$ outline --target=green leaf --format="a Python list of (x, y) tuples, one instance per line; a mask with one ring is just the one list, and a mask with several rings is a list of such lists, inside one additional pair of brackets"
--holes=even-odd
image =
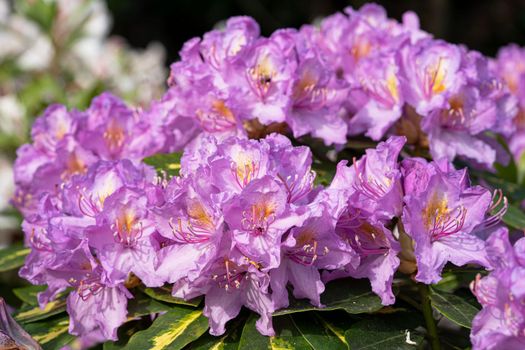
[(241, 337), (239, 343), (238, 350), (266, 350), (271, 349), (270, 337), (265, 336), (259, 333), (259, 332), (256, 328), (255, 324), (259, 316), (252, 313), (245, 324), (242, 331)]
[(129, 340), (132, 335), (147, 328), (150, 324), (141, 319), (128, 322), (118, 328), (117, 333), (118, 341), (108, 341), (103, 344), (103, 350), (120, 350), (124, 348), (127, 344)]
[(51, 74), (45, 74), (34, 78), (26, 85), (23, 88), (18, 95), (19, 101), (25, 106), (28, 116), (37, 116), (48, 104), (52, 103), (65, 102), (65, 95), (63, 86), (60, 83), (59, 79)]
[(335, 327), (313, 313), (297, 315), (287, 315), (273, 319), (273, 325), (277, 336), (268, 337), (261, 335), (256, 328), (255, 324), (259, 316), (252, 313), (244, 326), (238, 348), (238, 350), (276, 349), (304, 349), (319, 350), (323, 349), (338, 350), (343, 350), (348, 349), (343, 333)]
[(128, 319), (133, 319), (139, 317), (156, 313), (163, 312), (170, 310), (172, 306), (157, 301), (145, 296), (138, 295), (132, 299), (128, 301)]
[(169, 176), (178, 176), (180, 168), (180, 162), (182, 154), (180, 153), (174, 153), (170, 154), (158, 154), (144, 159), (144, 162), (152, 166), (156, 169), (158, 173), (162, 175), (162, 172), (164, 172)]
[(25, 303), (29, 305), (35, 306), (38, 305), (37, 294), (45, 290), (46, 290), (47, 286), (43, 285), (34, 285), (30, 286), (18, 288), (13, 289), (13, 293), (21, 300)]
[(207, 332), (196, 341), (191, 344), (190, 349), (195, 350), (207, 350), (211, 349), (216, 350), (237, 350), (239, 347), (239, 343), (241, 336), (245, 319), (244, 317), (239, 316), (228, 324), (228, 328), (226, 333), (222, 336), (218, 337), (212, 335)]
[(525, 179), (525, 152), (523, 152), (520, 157), (520, 159), (517, 165), (516, 174), (517, 172), (516, 178), (517, 176), (517, 183), (519, 184), (523, 184), (523, 180)]
[(326, 163), (322, 163), (317, 160), (313, 162), (312, 167), (316, 174), (314, 181), (315, 186), (316, 185), (329, 186), (331, 183), (336, 171), (336, 167)]
[(66, 299), (58, 299), (48, 303), (44, 309), (40, 309), (40, 307), (28, 305), (17, 312), (14, 316), (15, 320), (22, 323), (29, 323), (45, 319), (63, 312), (66, 310)]
[(4, 249), (0, 249), (0, 272), (4, 272), (21, 267), (24, 263), (25, 258), (29, 253), (31, 249), (21, 246), (23, 245), (16, 244)]
[(503, 222), (509, 226), (516, 229), (521, 230), (525, 229), (525, 215), (522, 210), (512, 205), (509, 205), (507, 211), (503, 217)]
[(433, 307), (440, 313), (448, 319), (461, 326), (470, 329), (474, 317), (480, 310), (466, 300), (466, 298), (453, 294), (444, 292), (431, 288), (430, 298)]
[(166, 313), (158, 317), (148, 329), (135, 333), (124, 348), (132, 350), (137, 349), (161, 350), (166, 349), (181, 349), (188, 344), (199, 338), (208, 328), (208, 319), (202, 315), (202, 310), (197, 310), (178, 306), (172, 308)]
[(365, 349), (369, 350), (382, 349), (396, 350), (415, 349), (422, 344), (424, 337), (413, 330), (422, 322), (415, 314), (406, 313), (395, 316), (387, 316), (383, 315), (379, 318), (377, 317), (357, 322), (350, 327), (345, 333), (346, 340), (352, 350), (358, 350)]
[(57, 350), (62, 348), (76, 338), (68, 333), (69, 321), (68, 316), (60, 316), (45, 321), (23, 324), (23, 328), (42, 346), (44, 350)]
[(174, 297), (171, 294), (171, 287), (167, 286), (165, 286), (158, 288), (144, 288), (142, 291), (150, 297), (157, 300), (169, 303), (192, 306), (195, 307), (199, 306), (202, 300), (202, 297), (197, 297), (193, 299), (187, 301), (183, 299)]
[(313, 349), (319, 349), (342, 350), (349, 349), (344, 336), (344, 331), (339, 329), (334, 325), (316, 313), (311, 313), (309, 314), (296, 314), (291, 317), (294, 325), (303, 337)]
[(478, 274), (484, 275), (487, 273), (486, 270), (470, 268), (460, 268), (452, 266), (450, 268), (446, 268), (442, 274), (442, 278), (437, 284), (433, 285), (433, 288), (446, 292), (452, 292), (460, 288), (468, 288), (471, 282), (475, 279)]
[(291, 298), (289, 307), (278, 311), (273, 314), (275, 316), (285, 315), (300, 312), (311, 311), (315, 310), (320, 311), (344, 310), (351, 314), (369, 313), (381, 309), (383, 306), (379, 297), (371, 291), (370, 285), (368, 280), (343, 279), (329, 282), (326, 286), (325, 292), (321, 295), (321, 302), (326, 306), (323, 308), (317, 308), (313, 306), (306, 299), (298, 300)]
[(20, 12), (38, 24), (44, 31), (49, 32), (52, 28), (54, 19), (57, 12), (57, 3), (53, 1), (37, 0), (32, 1), (22, 0), (17, 0), (16, 3), (16, 8), (17, 12)]

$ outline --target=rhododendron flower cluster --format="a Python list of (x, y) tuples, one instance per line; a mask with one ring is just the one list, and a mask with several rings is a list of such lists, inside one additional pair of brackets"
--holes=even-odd
[[(381, 7), (368, 4), (358, 11), (348, 8), (344, 13), (327, 17), (317, 26), (306, 25), (298, 30), (286, 29), (276, 31), (268, 38), (260, 36), (258, 24), (248, 17), (237, 17), (229, 19), (224, 28), (215, 30), (187, 42), (181, 52), (181, 60), (171, 66), (170, 88), (166, 98), (176, 100), (181, 117), (191, 117), (200, 130), (219, 134), (243, 132), (242, 125), (256, 119), (263, 124), (286, 123), (295, 138), (308, 134), (321, 139), (327, 144), (344, 144), (348, 136), (362, 134), (379, 141), (386, 134), (408, 134), (411, 142), (418, 142), (417, 132), (423, 133), (422, 143), (429, 146), (432, 157), (453, 160), (457, 155), (490, 168), (496, 160), (505, 160), (497, 143), (489, 134), (495, 132), (509, 137), (516, 128), (514, 121), (517, 111), (516, 100), (498, 78), (497, 72), (480, 53), (435, 39), (420, 29), (416, 15), (409, 12), (404, 15), (402, 24), (390, 19)], [(415, 114), (411, 119), (405, 115)]]
[[(136, 286), (155, 288), (169, 285), (173, 296), (187, 301), (203, 295), (211, 335), (224, 335), (227, 322), (237, 317), (243, 306), (260, 315), (255, 327), (262, 335), (275, 336), (271, 315), (297, 299), (307, 299), (313, 307), (323, 308), (322, 296), (329, 281), (342, 278), (367, 279), (384, 306), (395, 304), (394, 276), (405, 272), (421, 286), (439, 283), (446, 263), (492, 270), (490, 275), (476, 281), (471, 288), (485, 309), (475, 318), (471, 342), (479, 349), (524, 342), (522, 319), (520, 239), (512, 249), (501, 221), (509, 204), (502, 191), (472, 184), (466, 169), (459, 170), (450, 162), (458, 155), (490, 171), (495, 161), (505, 162), (505, 150), (494, 137), (501, 134), (512, 143), (519, 138), (518, 83), (506, 82), (510, 63), (505, 50), (495, 62), (463, 47), (436, 40), (419, 29), (416, 15), (405, 13), (402, 24), (387, 18), (382, 8), (368, 4), (358, 11), (351, 9), (324, 19), (319, 25), (277, 31), (268, 38), (260, 37), (258, 25), (248, 17), (233, 17), (221, 28), (187, 42), (172, 69), (167, 94), (144, 109), (130, 107), (108, 93), (96, 97), (86, 111), (71, 110), (59, 105), (50, 106), (32, 127), (32, 143), (20, 147), (15, 165), (16, 195), (12, 202), (24, 215), (25, 244), (32, 249), (19, 275), (34, 284), (49, 286), (37, 296), (41, 307), (66, 294), (70, 333), (81, 337), (83, 347), (107, 340), (118, 340), (117, 328), (129, 320), (128, 301), (136, 296)], [(144, 162), (147, 157), (183, 150), (177, 174), (169, 178), (165, 168), (156, 169)], [(346, 138), (363, 133), (375, 141), (386, 139), (355, 157), (345, 150)], [(322, 156), (299, 138), (307, 134), (320, 139), (336, 153)], [(336, 169), (331, 181), (319, 182), (314, 167), (329, 163)], [(429, 146), (428, 158), (417, 157), (421, 147)], [(511, 146), (515, 158), (519, 149)]]

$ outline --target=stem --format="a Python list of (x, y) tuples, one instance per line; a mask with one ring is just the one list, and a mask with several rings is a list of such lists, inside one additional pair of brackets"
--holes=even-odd
[(429, 286), (418, 282), (418, 287), (421, 298), (421, 305), (424, 317), (429, 338), (430, 338), (431, 350), (440, 350), (440, 344), (439, 339), (437, 333), (437, 327), (434, 319), (432, 313), (432, 309), (429, 296)]

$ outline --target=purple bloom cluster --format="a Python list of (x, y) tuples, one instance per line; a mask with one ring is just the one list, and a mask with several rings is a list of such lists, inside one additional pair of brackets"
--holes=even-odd
[(228, 20), (224, 28), (211, 31), (186, 43), (180, 54), (181, 60), (173, 64), (169, 81), (171, 86), (165, 98), (178, 106), (178, 117), (186, 122), (193, 119), (196, 130), (222, 135), (244, 133), (243, 125), (254, 119), (263, 124), (286, 123), (295, 138), (308, 134), (321, 139), (327, 144), (345, 144), (347, 136), (362, 134), (379, 141), (387, 134), (405, 134), (410, 140), (428, 146), (434, 159), (445, 157), (451, 161), (458, 155), (484, 167), (491, 167), (496, 160), (505, 161), (504, 152), (488, 133), (497, 133), (508, 136), (515, 131), (516, 100), (499, 80), (488, 59), (477, 52), (436, 39), (419, 29), (418, 17), (411, 12), (404, 14), (402, 24), (388, 18), (383, 8), (369, 4), (357, 11), (351, 8), (324, 19), (318, 26), (306, 25), (299, 29), (285, 29), (276, 31), (268, 38), (260, 36), (258, 24), (249, 17), (235, 17)]
[(159, 232), (165, 239), (159, 254), (158, 275), (174, 285), (172, 295), (186, 299), (205, 294), (204, 314), (210, 318), (210, 332), (215, 335), (224, 334), (226, 322), (236, 316), (243, 305), (260, 314), (257, 328), (263, 335), (274, 335), (270, 317), (274, 311), (288, 305), (287, 282), (291, 283), (295, 298), (308, 298), (315, 306), (321, 306), (320, 295), (324, 290), (319, 270), (341, 268), (352, 259), (352, 250), (335, 233), (333, 213), (339, 206), (320, 188), (313, 188), (315, 175), (311, 169), (311, 153), (307, 147), (293, 147), (286, 137), (275, 133), (259, 141), (230, 137), (220, 142), (213, 136), (202, 138), (198, 150), (185, 152), (181, 164), (181, 176), (173, 178), (165, 187), (165, 203), (154, 211)]
[[(34, 284), (48, 284), (49, 289), (38, 296), (42, 306), (70, 287), (68, 310), (71, 317), (70, 332), (82, 336), (86, 343), (116, 338), (116, 330), (126, 319), (127, 300), (133, 297), (126, 285), (134, 275), (149, 288), (173, 283), (173, 295), (185, 299), (205, 295), (204, 315), (210, 319), (210, 332), (215, 335), (224, 334), (226, 322), (236, 316), (243, 305), (260, 314), (256, 327), (264, 335), (274, 335), (271, 319), (273, 311), (289, 306), (288, 284), (292, 285), (294, 297), (307, 299), (319, 308), (325, 282), (347, 276), (370, 279), (373, 291), (379, 295), (386, 306), (395, 302), (391, 281), (399, 267), (403, 238), (409, 241), (408, 261), (417, 267), (416, 281), (436, 283), (446, 262), (462, 265), (469, 263), (490, 267), (483, 237), (502, 215), (502, 211), (492, 216), (492, 196), (485, 188), (470, 186), (466, 171), (457, 171), (445, 160), (430, 163), (420, 158), (406, 158), (400, 163), (397, 158), (406, 141), (406, 137), (391, 137), (348, 166), (346, 161), (341, 161), (330, 187), (315, 186), (310, 148), (294, 147), (285, 136), (272, 134), (258, 141), (236, 136), (218, 138), (212, 135), (203, 135), (184, 151), (179, 175), (169, 180), (157, 177), (154, 170), (139, 160), (152, 149), (135, 151), (132, 141), (115, 151), (116, 144), (108, 132), (77, 130), (72, 126), (65, 135), (92, 161), (83, 170), (67, 175), (57, 156), (37, 161), (39, 181), (56, 183), (31, 194), (36, 204), (20, 206), (26, 216), (23, 225), (27, 243), (32, 249), (20, 274)], [(56, 112), (52, 108), (35, 125), (59, 151), (69, 149), (57, 137), (52, 119)], [(57, 109), (70, 126), (83, 121), (82, 113), (72, 117), (63, 109)], [(84, 135), (100, 140), (88, 149), (76, 144)], [(97, 99), (87, 115), (109, 116), (96, 109), (107, 96)], [(17, 173), (28, 171), (27, 162), (17, 162)], [(35, 135), (35, 143), (24, 148), (36, 150), (41, 139)], [(112, 122), (100, 123), (112, 129)]]
[[(366, 278), (385, 306), (395, 302), (392, 284), (396, 271), (413, 274), (416, 281), (426, 284), (439, 282), (445, 264), (475, 264), (495, 271), (474, 284), (474, 291), (485, 308), (475, 320), (472, 342), (480, 348), (492, 347), (482, 342), (522, 342), (520, 275), (520, 240), (512, 250), (499, 223), (508, 205), (500, 190), (492, 194), (485, 188), (471, 184), (466, 170), (456, 170), (451, 162), (458, 155), (488, 169), (505, 154), (493, 137), (496, 133), (508, 138), (515, 157), (521, 157), (522, 77), (512, 75), (522, 51), (514, 47), (503, 50), (494, 62), (475, 52), (435, 39), (419, 29), (417, 16), (405, 13), (402, 24), (387, 18), (383, 8), (368, 4), (358, 11), (351, 9), (324, 19), (319, 25), (277, 31), (268, 38), (260, 37), (258, 25), (250, 18), (234, 17), (224, 27), (187, 42), (181, 53), (181, 60), (173, 65), (167, 95), (144, 110), (130, 108), (109, 93), (97, 97), (86, 111), (69, 110), (59, 105), (50, 106), (32, 127), (32, 144), (21, 146), (15, 165), (16, 194), (13, 203), (24, 215), (25, 244), (32, 249), (20, 274), (32, 283), (50, 287), (38, 296), (41, 306), (66, 292), (71, 334), (80, 336), (85, 346), (117, 337), (117, 328), (127, 320), (127, 304), (137, 280), (150, 288), (171, 284), (173, 296), (188, 299), (203, 295), (211, 334), (222, 335), (227, 322), (236, 317), (244, 305), (260, 315), (255, 327), (264, 335), (274, 335), (272, 313), (289, 305), (289, 292), (319, 308), (326, 282), (343, 277)], [(309, 134), (331, 145), (345, 144), (347, 137), (364, 133), (376, 141), (389, 137), (359, 158), (341, 161), (329, 187), (316, 185), (310, 148), (293, 146), (287, 137), (274, 133), (258, 140), (248, 138), (247, 125), (280, 125), (285, 123), (295, 138)], [(184, 149), (179, 175), (168, 179), (143, 162), (147, 156)], [(407, 146), (429, 146), (433, 161), (411, 157), (401, 151)]]
[(42, 195), (48, 194), (55, 199), (62, 184), (70, 181), (74, 175), (85, 174), (91, 166), (102, 160), (107, 161), (127, 159), (136, 164), (144, 158), (168, 148), (167, 133), (160, 129), (161, 118), (150, 118), (139, 110), (131, 109), (118, 98), (108, 93), (104, 93), (93, 100), (91, 106), (85, 111), (68, 111), (66, 107), (59, 105), (51, 105), (34, 123), (31, 134), (33, 143), (24, 145), (18, 150), (15, 165), (15, 179), (17, 190), (13, 203), (26, 217), (42, 214), (38, 204)]
[(399, 267), (402, 271), (410, 273), (417, 271), (415, 279), (426, 284), (437, 283), (441, 278), (441, 271), (448, 261), (458, 266), (474, 264), (490, 268), (485, 247), (485, 239), (499, 222), (506, 209), (506, 200), (500, 195), (494, 204), (490, 192), (485, 188), (470, 185), (466, 170), (457, 170), (445, 159), (430, 163), (420, 158), (406, 158), (400, 163), (397, 158), (406, 141), (405, 137), (391, 137), (385, 142), (379, 144), (376, 149), (369, 149), (360, 160), (354, 160), (352, 167), (346, 167), (346, 160), (340, 163), (330, 189), (338, 191), (348, 203), (336, 223), (336, 233), (349, 244), (357, 257), (342, 270), (326, 274), (327, 279), (348, 276), (370, 279), (374, 291), (382, 298), (383, 304), (388, 305), (394, 302), (391, 286), (394, 273)]
[(525, 274), (525, 238), (519, 239), (513, 246), (510, 244), (507, 230), (503, 228), (493, 234), (487, 241), (487, 246), (488, 257), (494, 269), (488, 276), (482, 278), (478, 275), (477, 279), (471, 285), (472, 291), (483, 308), (474, 319), (471, 335), (473, 349), (521, 349), (525, 347), (525, 310), (524, 306), (525, 294), (524, 278)]
[(506, 201), (502, 198), (494, 204), (490, 192), (484, 188), (470, 185), (466, 170), (455, 170), (446, 159), (431, 163), (419, 158), (407, 158), (399, 163), (398, 156), (406, 141), (405, 137), (392, 137), (380, 144), (350, 166), (344, 160), (339, 164), (334, 179), (328, 188), (314, 187), (309, 148), (291, 146), (290, 141), (281, 135), (273, 134), (259, 141), (233, 137), (219, 141), (212, 136), (200, 138), (199, 147), (188, 148), (182, 160), (181, 176), (173, 178), (165, 187), (165, 203), (154, 210), (159, 233), (166, 239), (159, 253), (158, 275), (174, 285), (172, 295), (186, 299), (205, 294), (204, 314), (210, 318), (211, 334), (220, 335), (225, 331), (225, 323), (236, 316), (243, 305), (260, 314), (257, 328), (263, 334), (272, 335), (271, 312), (288, 305), (287, 283), (292, 284), (295, 298), (307, 298), (315, 306), (322, 307), (320, 297), (324, 290), (324, 282), (343, 277), (369, 278), (374, 292), (380, 296), (384, 305), (394, 304), (395, 298), (391, 288), (394, 274), (400, 266), (400, 257), (417, 272), (415, 279), (426, 284), (437, 283), (441, 278), (441, 272), (447, 261), (459, 266), (471, 263), (490, 268), (485, 241), (505, 211)]
[(155, 184), (156, 171), (140, 162), (144, 157), (157, 153), (164, 147), (165, 139), (149, 119), (142, 118), (140, 112), (129, 108), (117, 98), (107, 93), (95, 98), (87, 111), (69, 111), (63, 106), (55, 105), (48, 108), (42, 116), (35, 121), (32, 132), (33, 143), (20, 147), (15, 165), (16, 194), (13, 203), (24, 215), (23, 229), (25, 233), (25, 242), (32, 250), (19, 274), (34, 284), (46, 284), (50, 287), (38, 297), (42, 306), (67, 289), (74, 288), (68, 298), (68, 311), (71, 317), (70, 332), (84, 337), (86, 344), (116, 338), (116, 328), (126, 320), (126, 303), (131, 295), (124, 286), (131, 272), (148, 285), (159, 286), (163, 283), (154, 273), (158, 243), (151, 237), (156, 231), (147, 209), (162, 199)]

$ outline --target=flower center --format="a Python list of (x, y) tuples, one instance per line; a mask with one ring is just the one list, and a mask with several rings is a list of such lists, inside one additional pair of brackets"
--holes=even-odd
[(123, 145), (125, 138), (125, 133), (122, 127), (118, 123), (115, 119), (112, 119), (103, 135), (106, 142), (108, 148), (112, 151), (117, 150)]
[(269, 226), (275, 221), (275, 203), (268, 201), (261, 201), (263, 202), (256, 203), (251, 206), (250, 210), (243, 211), (242, 216), (241, 224), (243, 229), (249, 231), (256, 236), (260, 236), (264, 234), (268, 231)]
[(461, 230), (464, 224), (467, 210), (464, 206), (460, 206), (453, 209), (448, 208), (448, 199), (444, 196), (439, 196), (436, 191), (422, 212), (426, 229), (428, 230), (431, 236), (431, 241), (434, 242), (442, 238), (449, 236), (458, 232)]

